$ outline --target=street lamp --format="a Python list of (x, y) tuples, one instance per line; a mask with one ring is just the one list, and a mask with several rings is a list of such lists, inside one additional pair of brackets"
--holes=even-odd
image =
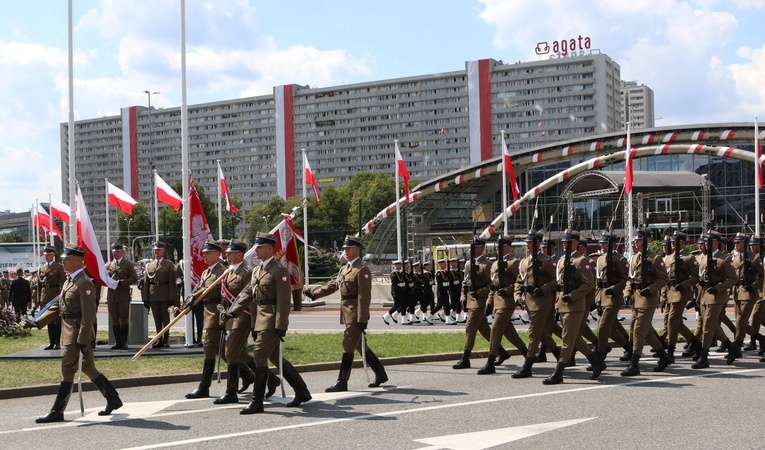
[(264, 223), (265, 227), (264, 232), (267, 232), (268, 228), (268, 218), (265, 216), (261, 216), (264, 221)]
[[(153, 92), (146, 90), (143, 92), (146, 93), (148, 97), (148, 151), (150, 162), (150, 178), (152, 175), (154, 170), (154, 166), (152, 150), (152, 135), (151, 112), (151, 94), (159, 94), (159, 92)], [(154, 194), (151, 197), (151, 203), (150, 205), (153, 211), (154, 209)], [(152, 224), (152, 219), (150, 214), (150, 230), (155, 229), (151, 226)], [(155, 232), (158, 236), (158, 223)], [(153, 179), (150, 185), (153, 186)]]
[[(127, 241), (130, 242), (130, 227), (133, 219), (132, 217), (128, 220), (127, 225)], [(134, 256), (132, 246), (131, 248), (131, 260), (135, 261), (134, 260)]]

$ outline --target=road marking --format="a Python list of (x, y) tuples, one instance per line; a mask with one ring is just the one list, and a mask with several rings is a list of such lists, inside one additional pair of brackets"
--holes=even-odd
[(413, 440), (416, 442), (431, 445), (428, 447), (424, 447), (420, 450), (440, 449), (461, 450), (481, 450), (504, 444), (539, 434), (591, 420), (597, 417), (586, 418), (529, 425), (459, 434)]
[(762, 371), (765, 370), (765, 368), (734, 370), (723, 372), (708, 372), (691, 375), (668, 378), (637, 380), (623, 383), (608, 385), (598, 385), (513, 396), (470, 401), (448, 404), (370, 414), (363, 414), (352, 417), (336, 419), (330, 419), (313, 422), (290, 425), (211, 436), (128, 448), (124, 450), (151, 449), (194, 444), (198, 443), (274, 432), (361, 420), (376, 419), (383, 417), (393, 416), (452, 408), (493, 403), (519, 399), (583, 392), (593, 390), (649, 384), (659, 382), (671, 382), (697, 378)]

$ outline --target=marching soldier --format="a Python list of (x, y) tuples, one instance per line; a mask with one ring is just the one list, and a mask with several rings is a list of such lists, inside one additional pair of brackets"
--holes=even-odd
[(406, 281), (406, 301), (404, 310), (400, 311), (402, 318), (406, 316), (406, 319), (402, 319), (402, 325), (408, 325), (421, 322), (414, 315), (415, 306), (419, 300), (416, 286), (415, 275), (408, 260), (403, 260), (403, 271)]
[(453, 324), (457, 324), (459, 316), (462, 310), (461, 303), (463, 273), (459, 268), (459, 262), (458, 258), (451, 258), (449, 261), (450, 270), (452, 281), (450, 292), (450, 301), (451, 317), (454, 322)]
[(753, 333), (753, 328), (748, 325), (755, 304), (759, 299), (763, 284), (763, 264), (758, 254), (754, 252), (745, 252), (747, 238), (744, 233), (738, 233), (734, 239), (735, 248), (732, 254), (733, 265), (738, 277), (738, 285), (733, 289), (736, 312), (736, 325), (735, 340), (737, 345), (742, 349), (747, 332), (752, 332), (752, 339), (757, 339), (761, 342), (765, 341), (765, 336)]
[[(765, 342), (758, 336), (763, 336), (758, 332), (761, 326), (765, 315), (765, 294), (763, 291), (765, 287), (765, 285), (758, 293), (758, 298), (755, 303), (752, 314), (751, 326), (752, 330), (748, 330), (752, 336), (752, 340), (746, 348), (748, 350), (756, 350), (756, 345), (753, 341), (758, 338), (760, 342), (760, 350), (758, 351), (758, 355), (763, 356), (765, 353)], [(759, 255), (761, 242), (759, 237), (753, 236), (749, 239), (750, 250), (751, 252)], [(761, 362), (765, 362), (765, 356), (759, 361)]]
[[(423, 279), (424, 299), (425, 304), (421, 308), (423, 314), (423, 318), (427, 323), (432, 325), (432, 320), (435, 313), (435, 301), (433, 288), (435, 284), (435, 276), (432, 270), (432, 265), (430, 261), (423, 262), (423, 270), (422, 275)], [(428, 307), (431, 311), (428, 312)]]
[[(169, 323), (169, 307), (176, 306), (176, 290), (175, 269), (173, 263), (164, 258), (165, 246), (163, 242), (158, 241), (153, 243), (153, 248), (155, 259), (148, 263), (144, 272), (142, 296), (145, 307), (150, 308), (154, 321), (157, 334)], [(169, 347), (169, 331), (164, 336), (155, 342), (153, 348)]]
[(640, 374), (639, 362), (644, 345), (646, 341), (655, 349), (659, 358), (658, 366), (654, 368), (654, 372), (662, 372), (672, 361), (664, 350), (656, 332), (651, 323), (659, 301), (659, 292), (669, 281), (665, 264), (662, 257), (654, 253), (647, 248), (647, 230), (643, 227), (639, 227), (633, 242), (634, 250), (630, 263), (629, 278), (625, 292), (625, 302), (631, 299), (632, 303), (632, 313), (634, 326), (632, 332), (632, 352), (628, 368), (621, 372), (621, 376), (634, 376)]
[(287, 332), (292, 302), (289, 271), (274, 258), (276, 239), (272, 234), (258, 233), (255, 244), (256, 257), (263, 263), (252, 272), (250, 289), (244, 289), (238, 303), (232, 310), (232, 318), (239, 318), (244, 312), (249, 306), (251, 318), (251, 326), (255, 340), (254, 350), (255, 380), (251, 402), (239, 413), (244, 415), (262, 413), (264, 409), (263, 402), (269, 384), (275, 389), (276, 384), (269, 383), (270, 372), (268, 365), (269, 359), (274, 365), (282, 367), (285, 379), (295, 392), (294, 399), (285, 405), (293, 408), (313, 399), (303, 379), (291, 363), (280, 355), (280, 347)]
[(107, 378), (96, 369), (94, 362), (94, 355), (90, 344), (93, 339), (93, 325), (97, 310), (94, 284), (83, 274), (85, 249), (67, 243), (64, 253), (63, 268), (69, 275), (62, 288), (59, 301), (50, 306), (36, 321), (29, 321), (25, 326), (29, 327), (34, 326), (39, 329), (60, 317), (63, 325), (62, 340), (64, 347), (64, 352), (61, 363), (62, 381), (52, 408), (48, 414), (36, 419), (36, 423), (60, 422), (64, 420), (64, 412), (69, 400), (75, 375), (78, 370), (78, 361), (82, 358), (82, 372), (88, 376), (107, 401), (107, 406), (97, 414), (103, 416), (111, 414), (113, 410), (119, 409), (123, 404), (117, 392)]
[[(491, 269), (491, 290), (489, 302), (493, 305), (495, 317), (491, 325), (489, 357), (485, 365), (476, 372), (480, 375), (495, 373), (495, 363), (498, 357), (501, 346), (502, 336), (506, 337), (521, 353), (525, 359), (528, 350), (526, 344), (519, 336), (511, 320), (516, 304), (514, 297), (514, 285), (518, 277), (519, 259), (511, 257), (512, 238), (506, 236), (500, 237), (500, 244), (508, 251), (493, 263)], [(500, 271), (500, 264), (504, 265)], [(500, 272), (502, 277), (500, 282)]]
[(667, 350), (669, 358), (674, 362), (674, 355), (678, 333), (682, 334), (689, 344), (689, 348), (694, 354), (701, 349), (701, 342), (683, 323), (683, 311), (687, 304), (693, 301), (694, 297), (693, 289), (698, 286), (699, 263), (695, 256), (685, 250), (687, 235), (686, 231), (675, 231), (670, 240), (672, 247), (665, 259), (668, 275), (670, 279), (666, 289), (666, 296), (668, 348)]
[(628, 333), (617, 319), (618, 313), (623, 303), (623, 292), (628, 278), (629, 264), (624, 256), (616, 251), (615, 244), (615, 237), (608, 230), (600, 236), (601, 253), (596, 262), (596, 273), (597, 279), (596, 300), (600, 305), (602, 312), (598, 325), (598, 357), (604, 361), (609, 350), (608, 343), (610, 337), (628, 353), (631, 353), (631, 347), (628, 347)]
[(368, 387), (377, 387), (388, 380), (385, 369), (375, 354), (367, 345), (362, 353), (363, 342), (362, 337), (367, 327), (371, 300), (371, 291), (372, 281), (370, 269), (365, 266), (359, 257), (361, 242), (358, 237), (347, 235), (343, 246), (348, 263), (340, 271), (336, 279), (332, 280), (312, 290), (307, 287), (304, 292), (307, 297), (315, 299), (329, 295), (340, 289), (341, 296), (341, 323), (345, 325), (343, 341), (343, 352), (340, 371), (337, 381), (325, 390), (329, 392), (347, 391), (347, 384), (352, 369), (354, 350), (366, 355), (367, 362), (375, 374), (375, 379)]
[[(43, 251), (46, 262), (42, 264), (38, 270), (38, 277), (40, 288), (40, 297), (41, 309), (46, 305), (61, 292), (61, 288), (66, 278), (63, 265), (55, 260), (56, 252), (55, 248), (50, 246), (46, 246)], [(60, 341), (62, 329), (61, 321), (60, 317), (56, 317), (48, 323), (49, 344), (44, 350), (60, 349)]]
[[(431, 281), (428, 276), (430, 271), (424, 270), (424, 266), (429, 264), (428, 262), (422, 263), (416, 261), (413, 265), (414, 270), (413, 274), (414, 286), (414, 305), (420, 304), (415, 310), (413, 316), (418, 324), (420, 321), (420, 315), (422, 315), (422, 320), (431, 325), (433, 324), (430, 315), (427, 311), (429, 306), (432, 308), (432, 292)], [(428, 291), (430, 291), (430, 295), (428, 298)]]
[[(221, 291), (215, 289), (204, 298), (204, 325), (205, 331), (203, 345), (204, 359), (202, 377), (197, 388), (184, 396), (189, 399), (209, 397), (209, 391), (215, 366), (215, 358), (219, 355), (223, 329), (220, 322), (218, 307), (221, 303)], [(203, 258), (208, 267), (200, 276), (200, 280), (191, 293), (191, 297), (184, 306), (189, 308), (195, 298), (216, 282), (225, 272), (220, 256), (222, 249), (217, 243), (208, 240), (203, 249)]]
[[(435, 274), (436, 294), (437, 304), (433, 312), (434, 316), (438, 315), (441, 321), (448, 325), (457, 323), (452, 319), (450, 311), (450, 302), (449, 298), (451, 286), (453, 280), (451, 271), (446, 268), (447, 259), (440, 259), (437, 261), (438, 269)], [(439, 312), (443, 307), (443, 312), (439, 313)]]
[[(403, 263), (400, 259), (393, 262), (394, 268), (390, 275), (391, 285), (391, 294), (394, 304), (386, 314), (382, 318), (386, 325), (389, 325), (389, 321), (397, 322), (396, 316), (399, 311), (403, 309), (406, 302), (406, 278), (402, 268)], [(401, 315), (402, 323), (403, 325), (406, 320), (406, 315)]]
[(563, 372), (574, 354), (575, 348), (581, 351), (591, 364), (592, 372), (590, 379), (596, 379), (607, 366), (597, 356), (581, 338), (580, 329), (585, 323), (589, 308), (587, 297), (595, 290), (595, 275), (589, 257), (578, 252), (578, 245), (580, 237), (579, 231), (567, 229), (561, 242), (566, 246), (566, 251), (559, 261), (556, 267), (559, 286), (556, 306), (561, 316), (561, 335), (562, 345), (554, 373), (542, 382), (546, 385), (563, 383)]
[(137, 283), (138, 279), (133, 262), (124, 257), (125, 252), (124, 245), (117, 243), (111, 244), (111, 249), (113, 260), (106, 264), (107, 271), (110, 277), (118, 281), (117, 289), (107, 289), (107, 304), (110, 321), (116, 342), (112, 349), (128, 349), (127, 344), (129, 329), (129, 308), (131, 300), (131, 285)]

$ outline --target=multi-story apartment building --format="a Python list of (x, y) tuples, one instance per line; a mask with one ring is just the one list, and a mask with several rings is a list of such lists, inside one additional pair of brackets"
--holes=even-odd
[(632, 129), (638, 129), (653, 128), (655, 124), (654, 99), (654, 94), (652, 89), (642, 84), (638, 85), (637, 81), (621, 81), (621, 102), (622, 108), (621, 112), (625, 124), (630, 121)]

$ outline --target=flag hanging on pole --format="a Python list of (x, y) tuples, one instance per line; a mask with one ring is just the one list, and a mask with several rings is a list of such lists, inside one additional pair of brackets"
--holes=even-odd
[(117, 206), (124, 214), (132, 215), (133, 206), (137, 203), (129, 194), (108, 182), (107, 181), (108, 190), (107, 194), (108, 196), (109, 206)]
[(629, 147), (627, 151), (626, 166), (626, 171), (624, 188), (626, 194), (630, 194), (632, 190), (633, 180), (633, 161), (635, 149)]
[(63, 239), (63, 234), (61, 230), (48, 213), (42, 206), (38, 204), (37, 207), (37, 211), (35, 214), (34, 226), (43, 229), (47, 232), (50, 232), (58, 236)]
[(407, 203), (410, 203), (409, 183), (410, 177), (404, 161), (401, 155), (399, 149), (397, 141), (395, 147), (396, 158), (398, 167), (399, 176), (403, 178), (404, 182), (404, 189)]
[(212, 239), (212, 235), (197, 191), (193, 182), (191, 174), (189, 172), (189, 197), (188, 202), (189, 206), (190, 226), (190, 257), (188, 258), (191, 262), (191, 279), (192, 287), (196, 286), (200, 279), (202, 273), (207, 267), (204, 261), (203, 254), (203, 249), (207, 241)]
[(218, 169), (219, 167), (220, 186), (219, 186), (221, 193), (225, 194), (226, 204), (226, 208), (230, 213), (234, 214), (238, 213), (238, 210), (233, 204), (230, 197), (229, 191), (225, 177), (221, 167), (219, 164)]
[(321, 202), (319, 198), (318, 187), (312, 171), (306, 156), (303, 152), (303, 157), (304, 173), (305, 183), (311, 185), (317, 202), (317, 205), (321, 205)]
[(759, 137), (758, 123), (755, 119), (755, 136), (756, 144), (755, 148), (756, 154), (755, 158), (756, 172), (756, 185), (758, 189), (763, 188), (763, 180), (762, 163), (761, 159), (762, 157), (761, 140)]
[(155, 174), (156, 178), (155, 180), (156, 188), (157, 200), (170, 206), (176, 211), (180, 210), (182, 203), (182, 199), (161, 177), (157, 174)]
[(507, 146), (506, 142), (503, 134), (502, 139), (503, 163), (503, 169), (507, 174), (510, 181), (510, 184), (514, 200), (517, 201), (520, 197), (520, 190), (514, 170), (509, 152)]
[(51, 196), (50, 205), (50, 213), (53, 218), (61, 220), (65, 224), (69, 224), (70, 218), (71, 210), (69, 206), (58, 200), (52, 197)]
[(113, 279), (108, 275), (97, 239), (84, 201), (78, 184), (75, 205), (75, 211), (77, 222), (77, 245), (86, 250), (84, 258), (86, 267), (96, 283), (114, 290), (118, 287), (118, 280)]
[[(298, 290), (303, 288), (303, 281), (302, 272), (300, 268), (299, 256), (297, 246), (298, 240), (304, 243), (303, 237), (299, 231), (295, 228), (292, 215), (286, 214), (281, 214), (283, 220), (269, 232), (275, 236), (276, 242), (274, 252), (274, 258), (287, 269), (290, 275), (291, 290)], [(261, 263), (256, 257), (254, 246), (244, 255), (244, 259), (252, 268)]]

